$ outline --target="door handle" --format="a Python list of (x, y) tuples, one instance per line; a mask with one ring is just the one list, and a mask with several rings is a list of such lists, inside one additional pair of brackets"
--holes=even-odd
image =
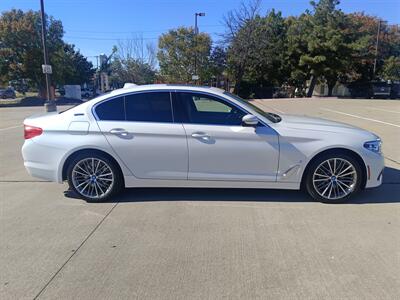
[(207, 134), (202, 132), (195, 132), (194, 134), (193, 132), (191, 136), (194, 138), (204, 139), (208, 139), (211, 137)]
[(110, 132), (112, 134), (120, 136), (128, 136), (129, 134), (129, 132), (122, 128), (113, 128), (115, 129), (111, 129)]

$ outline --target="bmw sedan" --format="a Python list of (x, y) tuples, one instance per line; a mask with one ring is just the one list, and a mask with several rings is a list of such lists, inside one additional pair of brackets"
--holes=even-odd
[(25, 143), (21, 149), (26, 169), (33, 176), (60, 183), (67, 181), (71, 189), (87, 201), (99, 202), (113, 197), (124, 187), (189, 187), (222, 188), (305, 189), (316, 200), (332, 203), (345, 201), (362, 189), (376, 187), (381, 184), (384, 165), (380, 139), (373, 133), (345, 124), (322, 119), (290, 115), (279, 115), (261, 110), (248, 101), (219, 89), (206, 87), (171, 85), (149, 85), (145, 86), (133, 86), (113, 91), (65, 111), (29, 117), (24, 122)]

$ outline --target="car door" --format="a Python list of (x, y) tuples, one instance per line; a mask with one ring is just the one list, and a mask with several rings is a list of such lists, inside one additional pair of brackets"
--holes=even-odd
[(152, 179), (187, 179), (188, 161), (188, 151), (185, 132), (182, 123), (174, 123), (174, 118), (172, 110), (171, 95), (169, 91), (146, 91), (121, 96), (98, 104), (94, 109), (100, 129), (115, 152), (137, 178)]
[(189, 152), (189, 167), (188, 178), (195, 180), (226, 180), (249, 181), (276, 181), (276, 175), (278, 167), (279, 153), (279, 145), (277, 133), (268, 126), (261, 123), (255, 127), (242, 126), (242, 117), (248, 113), (226, 99), (203, 93), (196, 92), (176, 91), (176, 111), (181, 108), (180, 115), (187, 135)]

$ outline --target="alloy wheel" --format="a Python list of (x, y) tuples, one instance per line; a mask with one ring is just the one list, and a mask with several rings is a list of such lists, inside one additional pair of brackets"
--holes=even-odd
[(96, 158), (85, 158), (76, 163), (72, 171), (72, 182), (76, 190), (82, 195), (89, 198), (96, 199), (103, 198), (111, 191), (114, 184), (114, 174), (110, 166), (104, 161), (100, 159)]
[(357, 181), (357, 174), (355, 166), (347, 160), (342, 158), (331, 158), (322, 162), (314, 171), (312, 181), (314, 188), (321, 197), (331, 200), (337, 200), (345, 197), (354, 191)]

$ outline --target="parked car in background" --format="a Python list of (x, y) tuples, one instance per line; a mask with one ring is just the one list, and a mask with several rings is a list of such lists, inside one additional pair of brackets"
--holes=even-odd
[(146, 85), (115, 90), (63, 112), (30, 117), (24, 121), (25, 141), (22, 150), (25, 167), (32, 176), (58, 182), (68, 181), (72, 190), (87, 201), (103, 201), (110, 198), (124, 187), (179, 187), (297, 189), (304, 188), (314, 199), (332, 203), (345, 201), (361, 189), (379, 186), (382, 182), (384, 163), (379, 137), (368, 131), (345, 124), (322, 119), (302, 116), (282, 115), (266, 112), (237, 96), (216, 88), (173, 85)]
[(82, 99), (88, 99), (92, 97), (93, 95), (93, 90), (88, 88), (82, 88), (81, 91), (81, 95)]
[(371, 98), (373, 94), (372, 87), (370, 83), (371, 82), (353, 82), (347, 85), (348, 88), (351, 96), (353, 98), (362, 98), (367, 99)]
[(372, 82), (372, 97), (375, 98), (381, 98), (386, 99), (390, 98), (391, 94), (391, 85), (386, 82)]
[(15, 89), (9, 88), (5, 88), (7, 89), (0, 89), (0, 98), (3, 99), (12, 98), (12, 99), (16, 98), (16, 94), (14, 90)]
[(363, 98), (368, 99), (372, 98), (379, 99), (400, 99), (400, 82), (372, 81), (374, 82), (358, 82), (350, 83), (348, 86), (352, 98)]
[(400, 83), (398, 80), (397, 82), (391, 83), (391, 96), (389, 96), (393, 99), (400, 99)]
[(55, 90), (60, 96), (65, 96), (65, 91), (64, 87), (60, 87)]
[(400, 98), (400, 82), (372, 82), (373, 99), (374, 98), (378, 98), (389, 99), (389, 98), (393, 99)]

